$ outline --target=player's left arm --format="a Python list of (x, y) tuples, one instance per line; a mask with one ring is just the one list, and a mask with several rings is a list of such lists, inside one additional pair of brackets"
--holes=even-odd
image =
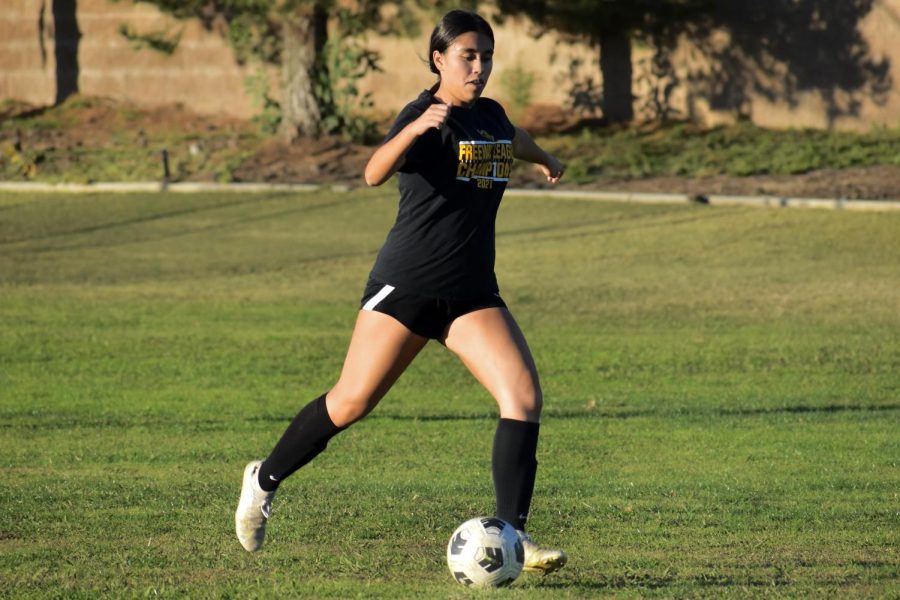
[(544, 150), (531, 138), (529, 134), (519, 127), (515, 127), (515, 134), (513, 140), (513, 154), (515, 158), (535, 163), (546, 177), (549, 183), (557, 183), (563, 175), (565, 168), (562, 162), (554, 156)]

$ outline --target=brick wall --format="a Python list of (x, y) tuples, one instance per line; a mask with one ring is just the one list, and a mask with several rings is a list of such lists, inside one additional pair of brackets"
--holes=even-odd
[[(244, 79), (249, 73), (248, 68), (237, 64), (227, 43), (218, 33), (207, 31), (196, 21), (177, 21), (144, 4), (134, 5), (124, 0), (118, 3), (101, 0), (70, 0), (77, 10), (78, 44), (78, 91), (83, 94), (130, 100), (145, 105), (181, 103), (200, 113), (222, 113), (246, 118), (254, 114), (253, 102), (244, 89)], [(0, 17), (0, 98), (14, 98), (37, 104), (51, 104), (56, 96), (56, 65), (54, 36), (53, 0), (4, 0)], [(161, 31), (173, 36), (182, 32), (176, 51), (171, 56), (148, 49), (136, 49), (118, 32), (121, 24), (127, 24), (133, 31), (144, 34)]]
[(0, 12), (0, 98), (13, 98), (37, 104), (53, 103), (56, 92), (55, 63), (52, 35), (46, 34), (53, 26), (52, 13), (42, 0), (5, 0), (3, 8)]
[[(145, 105), (180, 103), (199, 113), (250, 117), (256, 111), (244, 84), (252, 69), (238, 64), (221, 33), (205, 30), (198, 22), (173, 20), (146, 4), (133, 5), (127, 0), (4, 0), (0, 16), (0, 98), (14, 98), (42, 105), (54, 103), (58, 91), (54, 9), (67, 5), (77, 10), (77, 83), (80, 93), (128, 100)], [(874, 125), (900, 126), (900, 0), (870, 0), (871, 9), (852, 30), (859, 31), (868, 57), (884, 67), (876, 94), (875, 84), (855, 85), (853, 55), (859, 48), (843, 47), (836, 33), (833, 54), (811, 51), (800, 34), (794, 47), (789, 43), (780, 45), (806, 74), (807, 81), (793, 81), (777, 67), (766, 73), (729, 73), (733, 81), (711, 81), (723, 75), (707, 63), (686, 38), (675, 57), (681, 82), (671, 100), (678, 112), (708, 123), (732, 120), (738, 109), (763, 126), (867, 129)], [(489, 94), (503, 101), (509, 95), (502, 82), (504, 69), (519, 68), (534, 74), (533, 103), (564, 104), (569, 83), (568, 64), (575, 57), (585, 64), (577, 77), (600, 77), (594, 48), (561, 44), (550, 34), (535, 41), (524, 22), (509, 19), (503, 27), (496, 27), (497, 57)], [(417, 39), (370, 39), (372, 46), (381, 53), (384, 72), (372, 74), (362, 82), (362, 91), (371, 91), (380, 110), (393, 113), (435, 80), (422, 61), (427, 51), (428, 23)], [(166, 32), (171, 35), (181, 32), (180, 42), (171, 57), (148, 49), (136, 50), (118, 31), (124, 23), (137, 33)], [(741, 97), (727, 105), (715, 97), (715, 87), (732, 85)], [(640, 73), (648, 57), (649, 49), (636, 45), (634, 50), (635, 74)], [(647, 94), (647, 84), (635, 81), (638, 108)], [(269, 69), (267, 75), (277, 96), (277, 71)], [(829, 77), (852, 84), (829, 86)], [(722, 35), (721, 44), (729, 45), (729, 37)]]

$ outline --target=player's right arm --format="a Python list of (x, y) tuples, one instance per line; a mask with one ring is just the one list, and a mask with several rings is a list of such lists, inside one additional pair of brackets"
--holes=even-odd
[(447, 120), (450, 110), (450, 105), (444, 104), (432, 104), (424, 113), (405, 127), (396, 135), (377, 149), (366, 165), (364, 177), (366, 182), (369, 186), (377, 186), (387, 181), (401, 167), (404, 162), (408, 151), (419, 137), (431, 129), (440, 129)]

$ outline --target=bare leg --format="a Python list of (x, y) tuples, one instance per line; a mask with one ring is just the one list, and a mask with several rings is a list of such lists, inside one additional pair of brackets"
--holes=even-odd
[(377, 312), (364, 310), (359, 313), (339, 380), (327, 394), (326, 401), (328, 415), (337, 427), (345, 427), (362, 418), (374, 408), (429, 340), (412, 332), (392, 317)]
[(373, 409), (428, 340), (412, 333), (393, 318), (380, 313), (360, 311), (340, 379), (331, 391), (306, 405), (296, 416), (259, 469), (259, 480), (264, 491), (272, 491), (285, 479), (324, 451), (330, 439), (352, 423), (360, 419)]
[(457, 353), (473, 374), (495, 398), (500, 409), (500, 417), (494, 439), (492, 458), (492, 469), (497, 505), (497, 516), (511, 523), (519, 530), (524, 530), (530, 508), (537, 468), (536, 452), (538, 440), (541, 405), (541, 393), (536, 369), (525, 339), (509, 311), (504, 308), (489, 308), (470, 313), (458, 318), (450, 325), (445, 341), (449, 349)]
[(499, 407), (501, 418), (539, 423), (542, 404), (542, 394), (536, 367), (524, 336), (509, 311), (503, 308), (488, 308), (463, 315), (452, 322), (443, 341), (447, 348), (457, 354), (470, 371), (495, 399)]
[(236, 535), (247, 551), (257, 551), (262, 545), (275, 491), (282, 481), (325, 450), (329, 440), (343, 428), (360, 419), (373, 409), (425, 344), (427, 340), (413, 333), (391, 317), (376, 312), (360, 311), (340, 379), (331, 391), (306, 405), (294, 419), (265, 461), (252, 461), (245, 469), (241, 495), (235, 517)]
[(519, 530), (525, 556), (524, 570), (545, 574), (555, 571), (565, 565), (567, 558), (564, 551), (539, 546), (524, 532), (533, 493), (537, 467), (536, 452), (542, 403), (542, 394), (535, 364), (523, 334), (507, 309), (490, 308), (463, 315), (451, 324), (443, 341), (450, 350), (457, 354), (477, 379), (490, 392), (497, 402), (501, 416), (494, 439), (492, 466), (498, 516), (511, 523)]

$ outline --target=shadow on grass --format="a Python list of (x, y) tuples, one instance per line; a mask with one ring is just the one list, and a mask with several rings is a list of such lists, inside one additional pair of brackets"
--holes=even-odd
[[(127, 219), (78, 228), (52, 232), (42, 235), (0, 240), (0, 245), (7, 245), (27, 242), (42, 241), (50, 239), (96, 232), (183, 216), (196, 214), (248, 204), (259, 200), (252, 198), (209, 206), (185, 208)], [(24, 206), (33, 206), (34, 203), (23, 203)], [(43, 249), (30, 250), (39, 251)]]
[[(129, 244), (161, 241), (177, 237), (226, 229), (245, 225), (250, 222), (263, 221), (286, 216), (331, 208), (354, 200), (353, 196), (332, 201), (298, 207), (273, 213), (254, 216), (245, 216), (211, 226), (191, 228), (169, 234), (152, 237), (131, 239), (122, 241), (112, 241), (89, 244), (76, 244), (31, 248), (1, 252), (0, 255), (14, 253), (38, 253), (56, 251), (117, 246)], [(0, 241), (0, 246), (27, 242), (42, 241), (50, 239), (91, 233), (136, 225), (245, 205), (250, 204), (258, 204), (265, 201), (285, 199), (285, 195), (276, 195), (262, 198), (258, 197), (211, 206), (181, 209), (119, 221), (70, 230), (51, 233), (41, 236)]]
[(900, 409), (900, 404), (859, 405), (839, 404), (830, 404), (819, 406), (807, 406), (803, 405), (780, 407), (764, 407), (752, 409), (719, 409), (714, 413), (725, 416), (752, 416), (774, 414), (830, 413), (849, 412), (868, 412), (895, 411)]
[[(76, 427), (87, 428), (171, 428), (186, 431), (224, 431), (237, 429), (235, 420), (199, 419), (163, 415), (143, 416), (119, 416), (83, 417), (75, 415), (37, 415), (30, 413), (26, 415), (5, 414), (0, 422), (0, 430), (50, 430)], [(817, 406), (796, 406), (723, 410), (656, 410), (652, 409), (605, 411), (579, 409), (573, 410), (544, 410), (544, 416), (555, 419), (626, 419), (646, 417), (660, 418), (702, 416), (735, 417), (786, 414), (831, 414), (845, 412), (888, 412), (900, 410), (900, 403), (877, 405), (858, 405), (836, 404)], [(376, 412), (366, 417), (365, 421), (439, 422), (494, 421), (497, 417), (496, 413), (454, 414), (428, 414), (416, 415), (381, 413)], [(282, 415), (261, 415), (239, 419), (239, 424), (272, 423), (288, 423), (295, 415), (286, 413)]]
[(599, 578), (595, 580), (579, 579), (563, 581), (540, 579), (531, 586), (537, 589), (595, 590), (658, 589), (669, 587), (676, 582), (676, 578), (670, 574), (654, 575), (635, 575), (626, 573), (626, 574)]
[(687, 589), (697, 586), (704, 588), (720, 587), (727, 588), (736, 586), (743, 587), (777, 587), (790, 585), (790, 581), (783, 572), (776, 570), (771, 577), (749, 575), (745, 578), (738, 578), (728, 575), (699, 575), (682, 579), (675, 574), (665, 572), (659, 575), (647, 574), (637, 574), (626, 572), (620, 575), (602, 576), (595, 580), (579, 579), (563, 581), (559, 580), (537, 580), (532, 587), (540, 589), (597, 590), (654, 590), (676, 586)]
[[(669, 217), (676, 214), (684, 214), (683, 209), (677, 210), (658, 212), (651, 215), (642, 215), (636, 218), (637, 222), (630, 224), (623, 224), (616, 226), (607, 226), (597, 229), (582, 230), (590, 227), (609, 225), (609, 219), (604, 219), (592, 221), (582, 221), (576, 224), (565, 224), (553, 226), (545, 226), (503, 231), (497, 233), (497, 241), (509, 241), (504, 238), (532, 235), (537, 237), (537, 241), (569, 240), (580, 237), (592, 237), (676, 225), (688, 224), (741, 215), (754, 209), (732, 209), (720, 212), (710, 212), (700, 215), (694, 214), (688, 217), (655, 219), (653, 217)], [(530, 243), (536, 240), (529, 240)]]

